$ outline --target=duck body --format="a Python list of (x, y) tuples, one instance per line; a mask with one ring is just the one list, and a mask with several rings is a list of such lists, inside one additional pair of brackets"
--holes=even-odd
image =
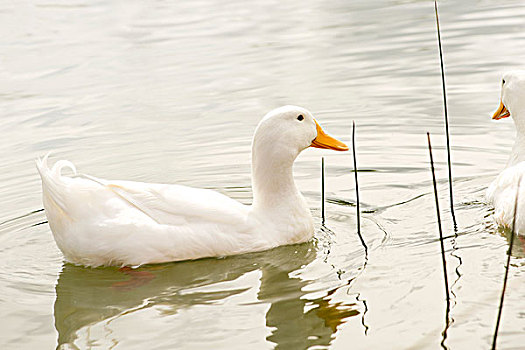
[[(50, 227), (57, 245), (69, 262), (89, 266), (113, 265), (128, 266), (232, 255), (269, 249), (282, 245), (306, 242), (312, 238), (314, 231), (313, 222), (306, 201), (295, 186), (292, 170), (293, 162), (299, 153), (318, 139), (327, 144), (325, 148), (344, 150), (345, 145), (316, 129), (318, 125), (308, 111), (298, 107), (288, 106), (271, 112), (261, 121), (255, 133), (252, 148), (253, 205), (245, 205), (215, 191), (171, 184), (155, 184), (139, 182), (106, 180), (84, 175), (78, 175), (73, 164), (62, 159), (49, 169), (46, 157), (36, 162), (42, 181), (44, 206)], [(61, 173), (64, 168), (72, 168), (74, 175), (66, 176)], [(304, 123), (297, 123), (297, 115), (302, 115)]]
[[(506, 228), (511, 228), (513, 223), (515, 210), (516, 196), (518, 196), (515, 225), (514, 229), (518, 234), (525, 235), (525, 180), (525, 146), (525, 98), (525, 71), (513, 71), (504, 74), (502, 81), (501, 103), (498, 109), (494, 114), (492, 118), (498, 120), (503, 118), (512, 117), (517, 130), (515, 142), (513, 147), (506, 167), (489, 186), (486, 193), (487, 200), (494, 206), (494, 218), (497, 224)], [(523, 179), (520, 186), (520, 179)]]
[[(514, 215), (515, 200), (518, 190), (518, 183), (521, 178), (525, 178), (525, 161), (504, 169), (490, 185), (487, 190), (486, 196), (488, 201), (494, 206), (494, 219), (498, 225), (507, 228), (511, 228), (513, 223)], [(525, 198), (525, 182), (522, 183), (519, 190), (518, 203), (518, 207), (515, 224), (515, 230), (518, 234), (525, 235), (525, 201), (520, 199)]]
[(154, 184), (126, 181), (110, 181), (89, 177), (63, 177), (59, 168), (48, 169), (43, 161), (39, 167), (44, 184), (43, 201), (47, 217), (57, 245), (68, 261), (86, 266), (113, 265), (138, 265), (234, 254), (271, 247), (272, 242), (263, 236), (256, 218), (250, 211), (249, 207), (211, 190), (198, 189), (176, 185)]

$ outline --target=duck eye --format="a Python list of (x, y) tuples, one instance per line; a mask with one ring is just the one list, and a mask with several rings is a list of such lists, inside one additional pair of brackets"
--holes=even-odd
[(302, 121), (304, 119), (303, 115), (299, 115), (297, 118), (297, 120)]
[(505, 80), (503, 78), (502, 83), (505, 84)]

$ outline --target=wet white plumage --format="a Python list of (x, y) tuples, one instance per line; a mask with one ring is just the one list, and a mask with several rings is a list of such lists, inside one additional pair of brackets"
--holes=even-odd
[(525, 97), (525, 71), (514, 71), (504, 74), (502, 82), (501, 105), (493, 118), (498, 119), (508, 116), (506, 109), (510, 114), (516, 127), (516, 137), (507, 166), (497, 177), (491, 184), (487, 190), (487, 200), (495, 207), (494, 218), (498, 225), (509, 228), (512, 226), (514, 214), (515, 199), (518, 189), (518, 180), (523, 177), (518, 198), (518, 207), (517, 211), (515, 231), (523, 235), (525, 234)]
[[(183, 186), (125, 181), (111, 181), (84, 175), (77, 175), (74, 165), (67, 161), (59, 161), (50, 169), (47, 164), (47, 156), (36, 162), (42, 180), (44, 208), (57, 245), (68, 261), (88, 266), (111, 265), (135, 265), (230, 255), (263, 250), (282, 245), (308, 241), (314, 234), (313, 222), (306, 201), (296, 187), (293, 179), (292, 168), (295, 158), (317, 138), (319, 130), (313, 117), (306, 109), (293, 106), (285, 106), (268, 113), (259, 124), (255, 133), (252, 146), (252, 171), (253, 205), (247, 206), (214, 191)], [(76, 175), (66, 177), (61, 172), (64, 167), (70, 167)], [(343, 143), (335, 149), (344, 150)]]

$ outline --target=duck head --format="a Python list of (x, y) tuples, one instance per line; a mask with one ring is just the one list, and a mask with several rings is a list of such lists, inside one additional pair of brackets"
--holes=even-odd
[(329, 149), (340, 151), (348, 151), (347, 145), (325, 133), (319, 124), (308, 110), (295, 106), (284, 106), (271, 111), (263, 118), (257, 127), (254, 137), (252, 146), (254, 159), (258, 155), (265, 157), (267, 162), (271, 160), (276, 161), (282, 161), (286, 163), (293, 162), (300, 152), (310, 147)]
[[(264, 216), (270, 213), (273, 221), (281, 221), (293, 230), (292, 236), (304, 234), (309, 237), (313, 234), (313, 225), (307, 204), (295, 185), (292, 168), (295, 160), (302, 151), (310, 147), (329, 149), (339, 151), (347, 151), (348, 147), (340, 141), (326, 134), (310, 112), (304, 108), (293, 106), (284, 106), (270, 112), (264, 116), (257, 127), (253, 138), (252, 149), (252, 175), (253, 205), (254, 211)], [(294, 224), (290, 224), (291, 217), (295, 218)], [(303, 228), (294, 227), (298, 225)]]
[(523, 97), (525, 94), (525, 71), (512, 71), (504, 74), (502, 81), (500, 106), (493, 115), (492, 119), (498, 120), (503, 118), (512, 117), (518, 131), (525, 132), (525, 98)]

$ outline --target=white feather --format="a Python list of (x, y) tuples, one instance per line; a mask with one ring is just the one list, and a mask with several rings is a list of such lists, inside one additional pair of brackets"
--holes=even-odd
[(518, 207), (516, 213), (516, 222), (515, 231), (520, 234), (525, 235), (525, 125), (525, 99), (523, 98), (525, 94), (525, 71), (516, 71), (506, 73), (503, 78), (501, 99), (503, 104), (510, 113), (516, 127), (517, 133), (515, 143), (511, 152), (507, 166), (497, 177), (491, 184), (487, 190), (486, 195), (488, 202), (494, 206), (494, 219), (498, 225), (508, 228), (512, 226), (514, 215), (515, 200), (518, 190), (518, 183), (520, 178), (523, 178), (518, 197)]
[[(254, 206), (247, 206), (214, 191), (183, 186), (125, 181), (111, 181), (77, 173), (73, 164), (63, 160), (59, 161), (50, 169), (47, 164), (47, 155), (41, 160), (37, 160), (37, 167), (42, 179), (44, 208), (56, 242), (67, 260), (74, 263), (91, 266), (108, 265), (135, 265), (230, 255), (263, 250), (286, 244), (300, 243), (309, 240), (313, 235), (313, 224), (306, 202), (295, 186), (292, 175), (293, 162), (299, 153), (310, 145), (317, 134), (314, 118), (303, 108), (289, 106), (269, 113), (261, 122), (254, 136), (253, 157)], [(63, 168), (71, 168), (73, 176), (62, 175)], [(298, 113), (304, 115), (304, 123), (296, 120)]]
[[(494, 218), (497, 224), (506, 228), (511, 228), (514, 216), (515, 199), (518, 191), (518, 182), (521, 177), (525, 177), (525, 162), (521, 162), (516, 165), (506, 169), (493, 181), (487, 190), (487, 199), (495, 207)], [(515, 231), (520, 234), (525, 234), (525, 218), (523, 214), (525, 211), (525, 181), (522, 181), (518, 198), (518, 207), (516, 213)]]

